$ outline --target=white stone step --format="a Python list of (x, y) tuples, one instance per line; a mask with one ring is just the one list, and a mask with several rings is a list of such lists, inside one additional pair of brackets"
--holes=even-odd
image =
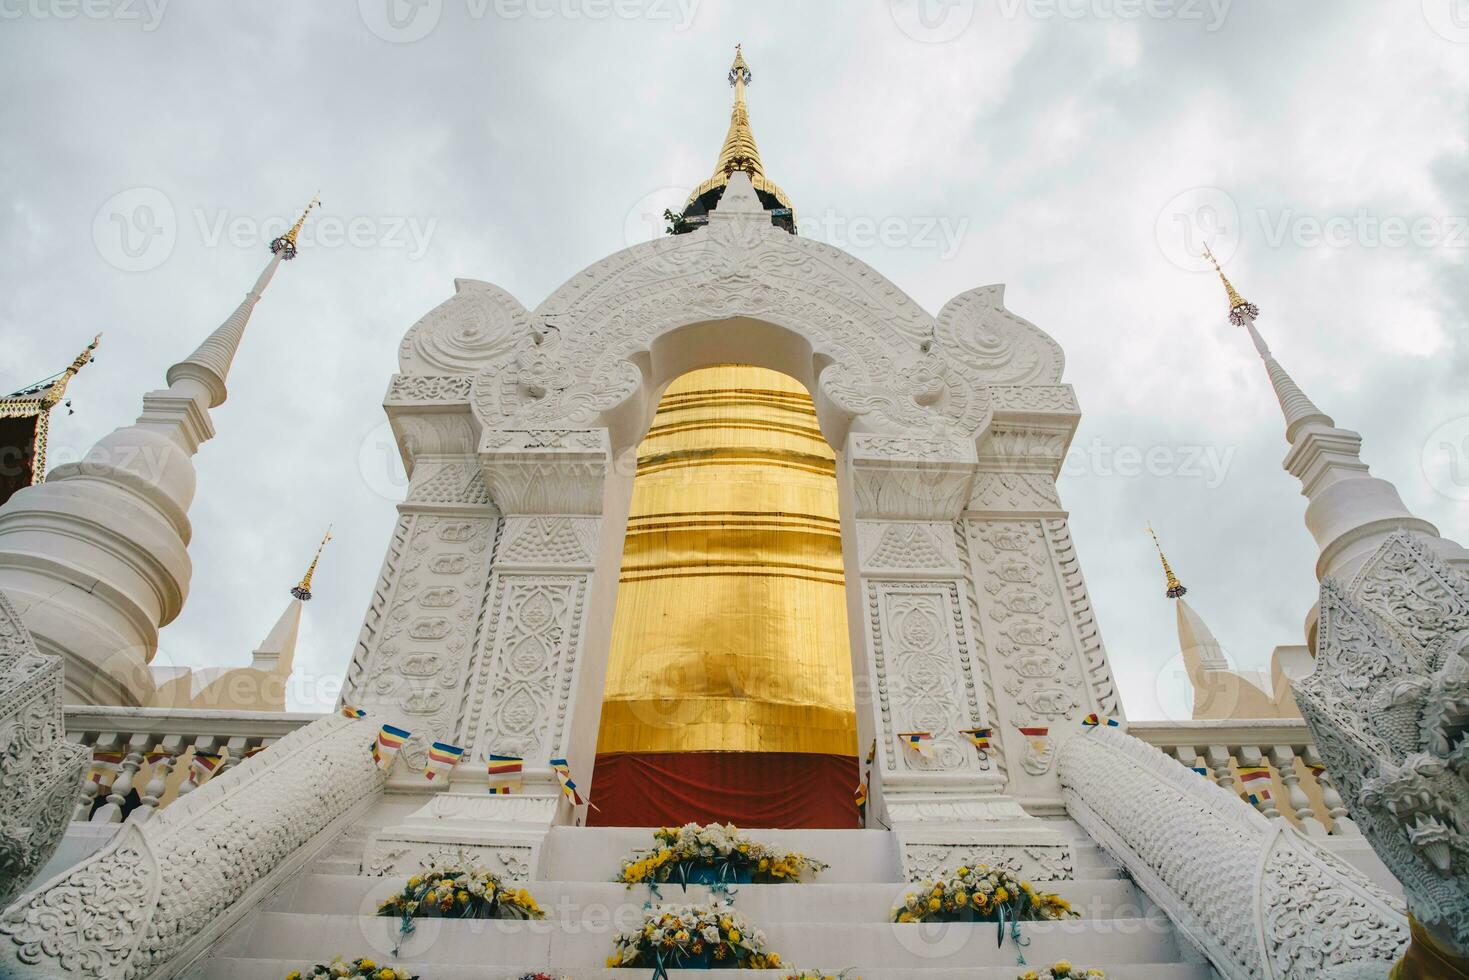
[[(302, 960), (222, 958), (203, 962), (185, 975), (185, 980), (280, 980), (293, 970), (300, 970), (306, 963)], [(1010, 965), (957, 968), (881, 968), (859, 970), (862, 980), (959, 980), (1011, 980), (1028, 968), (1015, 966), (1011, 957)], [(1215, 974), (1205, 965), (1175, 963), (1115, 965), (1085, 961), (1083, 965), (1102, 968), (1111, 980), (1215, 980)], [(436, 965), (431, 968), (409, 967), (418, 971), (421, 980), (516, 980), (524, 973), (547, 969), (544, 964), (528, 964), (512, 968)], [(736, 970), (670, 970), (670, 980), (750, 980), (766, 975)], [(650, 969), (615, 969), (576, 969), (575, 980), (647, 980)], [(834, 964), (793, 964), (814, 969), (839, 969)], [(1040, 960), (1027, 956), (1029, 964), (1042, 965)], [(399, 961), (389, 958), (386, 962), (399, 966)]]
[[(736, 906), (758, 923), (796, 922), (881, 923), (889, 920), (891, 907), (907, 892), (906, 886), (892, 883), (852, 883), (844, 884), (754, 884), (734, 886)], [(299, 876), (268, 899), (262, 906), (266, 911), (348, 915), (373, 914), (384, 899), (400, 891), (407, 876), (383, 877), (311, 874)], [(652, 894), (646, 886), (625, 887), (615, 883), (536, 881), (525, 885), (551, 917), (569, 923), (610, 915), (629, 929)], [(1066, 898), (1085, 919), (1139, 918), (1150, 913), (1153, 907), (1129, 881), (1095, 879), (1046, 883), (1043, 887)], [(665, 903), (707, 901), (710, 893), (706, 886), (690, 886), (687, 893), (676, 884), (663, 884), (659, 890)]]
[[(399, 940), (396, 920), (378, 917), (259, 912), (237, 928), (213, 950), (220, 957), (248, 957), (267, 952), (272, 958), (315, 962), (335, 955), (388, 957), (426, 973), (435, 965), (472, 964), (492, 968), (585, 969), (605, 962), (618, 928), (609, 920), (583, 922), (420, 919), (415, 932), (402, 940), (399, 954), (390, 953)], [(855, 967), (865, 975), (876, 968), (902, 969), (999, 967), (1014, 963), (1016, 948), (1009, 939), (998, 949), (995, 924), (967, 923), (933, 926), (866, 923), (849, 924), (756, 922), (768, 934), (769, 947), (793, 965)], [(1045, 964), (1060, 959), (1097, 965), (1174, 963), (1182, 960), (1173, 928), (1164, 917), (1088, 920), (1023, 924), (1026, 960)]]
[[(785, 851), (798, 851), (832, 866), (820, 876), (824, 883), (900, 881), (901, 877), (895, 835), (883, 830), (783, 830), (761, 829), (747, 832), (752, 839)], [(636, 851), (651, 848), (653, 828), (589, 828), (559, 827), (552, 829), (545, 842), (539, 879), (572, 881), (615, 881), (623, 859)]]

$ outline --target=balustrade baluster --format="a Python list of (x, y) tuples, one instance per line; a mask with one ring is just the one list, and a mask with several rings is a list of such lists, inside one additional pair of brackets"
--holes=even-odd
[(123, 808), (128, 802), (128, 794), (133, 791), (136, 774), (143, 765), (145, 754), (156, 736), (145, 733), (135, 733), (128, 737), (125, 744), (126, 755), (121, 765), (121, 770), (112, 784), (105, 804), (99, 808), (93, 818), (93, 822), (120, 823), (124, 819)]
[(224, 746), (227, 751), (227, 757), (222, 761), (219, 771), (219, 775), (239, 764), (243, 759), (251, 739), (245, 736), (234, 736), (227, 739)]
[(1331, 833), (1340, 836), (1359, 835), (1360, 832), (1350, 817), (1341, 797), (1332, 784), (1319, 754), (1314, 746), (1308, 746), (1304, 754), (1304, 758), (1316, 781), (1321, 793), (1323, 803), (1332, 822)]
[(1296, 768), (1296, 750), (1290, 745), (1274, 745), (1269, 752), (1269, 759), (1278, 772), (1280, 780), (1285, 788), (1286, 801), (1297, 820), (1299, 829), (1308, 835), (1314, 837), (1326, 836), (1326, 828), (1316, 816), (1310, 799), (1300, 784), (1300, 777)]
[(151, 818), (157, 811), (160, 799), (166, 791), (168, 779), (184, 747), (183, 736), (169, 735), (163, 737), (155, 748), (147, 754), (146, 761), (150, 763), (151, 769), (149, 781), (140, 794), (140, 804), (126, 818), (126, 823), (142, 823)]
[(1204, 756), (1207, 766), (1213, 769), (1216, 784), (1232, 792), (1236, 792), (1234, 785), (1235, 779), (1230, 767), (1232, 755), (1231, 751), (1227, 746), (1217, 745), (1210, 745), (1205, 747), (1205, 752)]
[[(218, 753), (221, 740), (219, 736), (211, 735), (199, 735), (193, 741), (193, 749), (196, 754), (201, 753), (213, 754)], [(195, 771), (191, 771), (188, 778), (181, 782), (178, 789), (178, 796), (182, 797), (195, 790), (203, 780), (198, 778)]]
[(89, 762), (83, 769), (78, 791), (76, 805), (71, 820), (85, 822), (89, 819), (96, 796), (101, 788), (100, 784), (92, 778), (94, 762), (90, 759), (94, 747), (86, 742), (86, 732), (68, 733), (67, 738), (88, 750)]
[(1191, 745), (1180, 745), (1173, 748), (1172, 754), (1181, 764), (1208, 779), (1208, 766), (1202, 763), (1196, 747)]

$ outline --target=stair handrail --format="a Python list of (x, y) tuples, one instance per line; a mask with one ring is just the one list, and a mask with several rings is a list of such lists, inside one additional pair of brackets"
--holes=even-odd
[(0, 976), (102, 980), (174, 977), (211, 942), (380, 796), (385, 777), (369, 754), (374, 730), (367, 720), (330, 715), (290, 733), (260, 753), (212, 779), (147, 822), (126, 824), (107, 846), (16, 900), (0, 917)]
[(1284, 822), (1268, 820), (1253, 807), (1144, 742), (1117, 728), (1099, 727), (1066, 742), (1057, 759), (1067, 812), (1116, 860), (1226, 980), (1344, 980), (1385, 976), (1409, 940), (1405, 907), (1361, 873)]

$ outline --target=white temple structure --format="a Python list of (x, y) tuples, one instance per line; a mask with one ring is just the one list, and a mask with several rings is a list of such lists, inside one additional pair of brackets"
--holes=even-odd
[[(187, 597), (193, 466), (252, 311), (281, 261), (294, 257), (297, 223), (235, 313), (146, 396), (141, 418), (0, 508), (0, 723), (31, 730), (7, 752), (0, 792), (20, 801), (0, 849), (10, 905), (0, 917), (0, 976), (278, 978), (340, 955), (400, 966), (426, 980), (553, 974), (581, 978), (647, 976), (651, 966), (607, 965), (617, 933), (642, 927), (645, 903), (719, 900), (708, 885), (627, 888), (616, 882), (623, 860), (653, 846), (647, 825), (593, 826), (607, 748), (600, 736), (628, 541), (644, 474), (666, 463), (638, 450), (665, 426), (666, 389), (690, 373), (728, 364), (782, 374), (809, 394), (760, 392), (810, 423), (752, 426), (824, 441), (801, 472), (833, 475), (852, 688), (850, 769), (867, 799), (850, 825), (748, 827), (750, 836), (830, 866), (802, 883), (738, 885), (731, 900), (788, 967), (882, 979), (1012, 978), (1066, 959), (1123, 980), (1382, 977), (1408, 952), (1401, 976), (1448, 976), (1469, 949), (1468, 879), (1462, 653), (1469, 630), (1469, 554), (1407, 511), (1391, 484), (1367, 472), (1356, 433), (1335, 427), (1275, 361), (1254, 326), (1258, 310), (1227, 285), (1232, 313), (1259, 349), (1285, 416), (1289, 471), (1300, 478), (1326, 590), (1306, 629), (1318, 661), (1301, 719), (1127, 724), (1055, 480), (1081, 414), (1058, 343), (1004, 305), (1003, 285), (978, 285), (931, 314), (853, 255), (801, 237), (789, 198), (765, 176), (744, 103), (750, 70), (738, 54), (729, 74), (737, 96), (719, 166), (664, 237), (625, 249), (575, 274), (533, 310), (491, 283), (459, 279), (451, 296), (407, 330), (384, 402), (410, 479), (347, 671), (342, 711), (310, 720), (256, 712), (63, 709), (63, 702), (132, 704), (158, 635)], [(1070, 902), (1079, 919), (997, 928), (993, 922), (895, 923), (891, 909), (922, 884), (980, 866), (1000, 868)], [(483, 868), (535, 897), (545, 921), (421, 918), (411, 934), (377, 905), (430, 867)], [(1427, 721), (1365, 736), (1367, 711), (1422, 712)], [(513, 792), (487, 792), (504, 757), (522, 762)], [(787, 688), (726, 694), (732, 700), (778, 702)], [(697, 685), (713, 686), (708, 662), (689, 654)], [(789, 469), (786, 455), (746, 448), (739, 452)], [(756, 552), (789, 528), (751, 531)], [(163, 465), (131, 467), (139, 448)], [(679, 554), (718, 577), (708, 556)]]

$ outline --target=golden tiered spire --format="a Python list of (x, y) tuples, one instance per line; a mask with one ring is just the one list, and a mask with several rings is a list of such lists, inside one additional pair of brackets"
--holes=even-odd
[(1259, 316), (1259, 308), (1253, 303), (1245, 299), (1240, 295), (1222, 270), (1219, 263), (1206, 243), (1204, 249), (1204, 255), (1211, 261), (1225, 288), (1230, 306), (1229, 319), (1237, 326), (1243, 326), (1245, 316), (1253, 319)]
[(752, 80), (752, 74), (743, 56), (741, 46), (737, 44), (734, 58), (728, 73), (728, 81), (735, 91), (729, 127), (712, 176), (694, 189), (685, 205), (685, 210), (707, 192), (726, 185), (732, 172), (743, 171), (748, 174), (755, 190), (773, 196), (782, 208), (791, 208), (790, 201), (781, 189), (766, 178), (756, 142), (751, 128), (746, 100), (746, 87)]
[(727, 176), (737, 170), (744, 170), (753, 179), (764, 175), (757, 146), (750, 125), (745, 96), (745, 86), (752, 80), (752, 75), (742, 55), (741, 46), (737, 44), (734, 60), (728, 74), (729, 81), (735, 90), (735, 99), (731, 114), (730, 125), (715, 168), (715, 174)]
[(1166, 578), (1166, 595), (1170, 598), (1178, 598), (1186, 594), (1187, 590), (1177, 578), (1164, 554), (1156, 534), (1150, 524), (1147, 529), (1153, 540), (1159, 556)]
[(311, 210), (320, 205), (319, 192), (309, 203), (296, 222), (286, 233), (272, 241), (270, 246), (271, 252), (282, 253), (282, 259), (289, 261), (297, 255), (297, 238)]
[(311, 600), (312, 596), (310, 589), (313, 576), (325, 545), (332, 538), (330, 525), (300, 583), (291, 589), (292, 596), (303, 601)]

